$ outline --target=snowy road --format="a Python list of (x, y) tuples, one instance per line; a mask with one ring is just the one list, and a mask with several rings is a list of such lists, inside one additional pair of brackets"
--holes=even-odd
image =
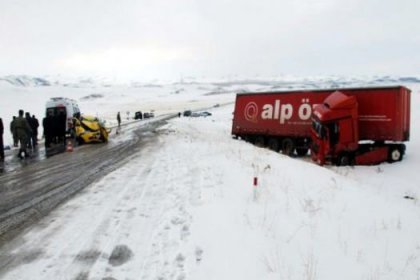
[[(194, 176), (190, 176), (189, 164), (180, 162), (180, 158), (175, 156), (170, 145), (162, 145), (160, 137), (153, 137), (153, 144), (149, 141), (133, 154), (129, 163), (111, 173), (57, 210), (27, 231), (24, 235), (3, 246), (2, 253), (0, 260), (0, 277), (7, 279), (25, 279), (26, 275), (31, 275), (36, 279), (125, 279), (124, 275), (136, 275), (135, 279), (146, 279), (157, 272), (155, 267), (161, 267), (170, 248), (176, 246), (177, 241), (182, 240), (189, 235), (189, 222), (191, 217), (183, 207), (186, 197), (194, 195), (194, 191), (179, 193), (179, 183), (192, 187), (191, 180), (197, 180), (198, 173)], [(175, 263), (166, 265), (166, 270), (158, 270), (163, 275), (178, 275), (182, 280), (184, 256), (180, 253)], [(132, 262), (130, 266), (122, 266), (128, 261)], [(197, 259), (201, 254), (198, 248)]]
[(122, 133), (107, 144), (89, 145), (78, 147), (74, 153), (66, 153), (57, 155), (46, 160), (40, 156), (30, 160), (30, 163), (13, 163), (19, 159), (7, 159), (6, 163), (13, 169), (0, 176), (0, 223), (0, 235), (3, 240), (7, 240), (7, 236), (12, 236), (26, 224), (40, 219), (60, 203), (101, 177), (114, 170), (135, 156), (138, 151), (154, 138), (154, 129), (163, 124), (162, 119), (136, 124), (123, 128)]
[[(100, 182), (78, 197), (75, 201), (71, 201), (53, 215), (44, 220), (33, 229), (31, 235), (39, 236), (25, 247), (24, 252), (7, 256), (8, 263), (2, 265), (3, 271), (23, 264), (30, 259), (37, 259), (41, 262), (34, 265), (30, 274), (42, 276), (37, 279), (85, 279), (94, 266), (94, 272), (89, 276), (100, 275), (106, 275), (113, 266), (118, 266), (130, 259), (132, 254), (136, 251), (136, 257), (147, 254), (144, 250), (146, 243), (153, 237), (155, 225), (147, 225), (151, 221), (158, 222), (163, 210), (159, 205), (159, 199), (167, 189), (156, 189), (153, 181), (156, 175), (155, 167), (156, 163), (152, 163), (153, 166), (145, 165), (140, 169), (128, 169), (123, 167), (104, 179), (110, 188), (106, 187)], [(130, 163), (138, 166), (153, 149), (149, 145)], [(128, 247), (124, 244), (131, 244), (129, 240), (143, 235), (142, 243), (136, 243), (134, 247)], [(122, 248), (119, 254), (111, 259), (112, 251)], [(170, 185), (170, 178), (166, 177), (168, 189)], [(139, 264), (137, 274), (143, 270)], [(162, 174), (167, 171), (162, 169)], [(117, 177), (123, 179), (117, 181)], [(60, 213), (66, 213), (63, 217)], [(17, 280), (20, 276), (15, 276)]]

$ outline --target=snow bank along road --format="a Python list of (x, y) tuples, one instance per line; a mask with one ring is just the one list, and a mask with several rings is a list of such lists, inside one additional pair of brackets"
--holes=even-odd
[(11, 236), (28, 224), (37, 220), (45, 215), (60, 203), (82, 189), (111, 171), (116, 169), (131, 158), (154, 138), (155, 134), (151, 133), (167, 119), (174, 116), (166, 116), (152, 120), (133, 123), (129, 126), (124, 128), (120, 134), (107, 144), (85, 145), (77, 148), (75, 152), (56, 155), (46, 160), (37, 158), (28, 164), (22, 163), (24, 167), (18, 168), (19, 163), (12, 163), (16, 160), (11, 158), (15, 155), (10, 156), (6, 161), (11, 161), (12, 169), (16, 169), (0, 175), (0, 245)]

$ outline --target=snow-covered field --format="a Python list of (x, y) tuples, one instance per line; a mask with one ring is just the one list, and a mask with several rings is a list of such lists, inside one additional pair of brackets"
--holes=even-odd
[[(82, 111), (101, 116), (113, 124), (117, 111), (126, 112), (155, 110), (157, 114), (200, 108), (212, 107), (216, 104), (228, 104), (209, 110), (214, 115), (204, 118), (181, 118), (173, 120), (163, 127), (156, 143), (147, 147), (132, 161), (95, 183), (3, 248), (0, 252), (2, 259), (9, 259), (9, 268), (0, 278), (5, 279), (209, 279), (311, 279), (367, 279), (420, 279), (420, 205), (418, 201), (420, 190), (419, 176), (420, 156), (420, 83), (406, 84), (412, 91), (411, 141), (407, 143), (407, 155), (401, 163), (374, 166), (338, 167), (320, 167), (306, 159), (293, 159), (231, 138), (230, 133), (234, 96), (234, 92), (241, 90), (272, 90), (273, 85), (251, 84), (177, 83), (177, 84), (131, 87), (74, 88), (57, 86), (47, 87), (20, 87), (2, 85), (0, 94), (6, 97), (6, 106), (1, 106), (1, 116), (5, 122), (21, 107), (41, 117), (46, 97), (67, 96), (79, 100)], [(260, 180), (257, 188), (252, 187), (254, 175)], [(92, 94), (103, 94), (100, 98), (83, 98)], [(9, 133), (5, 142), (11, 141)], [(404, 199), (405, 195), (415, 199)]]

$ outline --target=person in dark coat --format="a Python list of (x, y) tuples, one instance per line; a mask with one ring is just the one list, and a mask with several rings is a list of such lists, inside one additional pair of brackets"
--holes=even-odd
[(119, 113), (118, 111), (117, 116), (118, 127), (120, 127), (121, 122), (120, 111)]
[(26, 112), (25, 114), (25, 118), (27, 122), (31, 128), (31, 129), (28, 133), (27, 147), (31, 149), (32, 148), (34, 148), (33, 142), (33, 138), (32, 123), (32, 119), (29, 112)]
[(19, 152), (18, 157), (22, 158), (28, 156), (27, 149), (28, 135), (30, 135), (31, 131), (30, 125), (29, 125), (27, 121), (24, 117), (24, 112), (23, 110), (19, 110), (19, 116), (16, 118), (14, 128), (20, 143), (20, 148)]
[(10, 124), (10, 130), (13, 137), (13, 145), (14, 147), (18, 147), (18, 138), (16, 133), (15, 132), (14, 126), (16, 118), (16, 116), (13, 116), (13, 118)]
[(36, 147), (38, 143), (37, 144), (38, 131), (39, 123), (38, 118), (37, 120), (34, 114), (31, 119), (31, 123), (30, 124), (32, 131), (32, 141), (34, 149)]
[(0, 161), (4, 161), (5, 157), (4, 152), (3, 135), (4, 131), (3, 122), (1, 118), (0, 119)]

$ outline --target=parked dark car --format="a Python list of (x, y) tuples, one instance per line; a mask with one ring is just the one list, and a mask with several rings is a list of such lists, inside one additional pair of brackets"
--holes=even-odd
[(183, 112), (183, 116), (188, 117), (186, 116), (191, 116), (192, 112), (191, 110), (187, 110)]
[(141, 111), (137, 111), (139, 112), (135, 112), (134, 120), (135, 119), (136, 120), (141, 119), (139, 120), (143, 119), (143, 115)]
[(213, 115), (209, 112), (206, 111), (198, 113), (201, 115), (199, 116), (204, 116), (205, 117)]
[(203, 111), (205, 112), (193, 112), (191, 115), (191, 117), (205, 117), (213, 115), (209, 112)]
[(151, 118), (155, 117), (154, 116), (154, 113), (150, 112), (145, 112), (143, 115), (144, 119)]

